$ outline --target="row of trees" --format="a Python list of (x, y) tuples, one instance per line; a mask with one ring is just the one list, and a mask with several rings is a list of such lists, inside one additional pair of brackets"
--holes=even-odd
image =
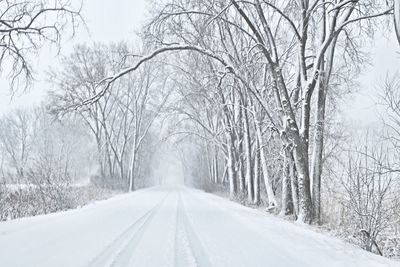
[[(168, 80), (161, 65), (154, 64), (145, 66), (137, 73), (127, 76), (115, 83), (110, 91), (105, 93), (100, 100), (83, 107), (79, 104), (83, 101), (89, 99), (96, 94), (96, 84), (111, 71), (120, 68), (130, 60), (127, 56), (130, 53), (126, 44), (119, 43), (110, 45), (96, 44), (90, 47), (86, 45), (78, 45), (72, 54), (62, 58), (60, 67), (52, 69), (48, 76), (52, 88), (41, 106), (34, 108), (22, 108), (5, 114), (0, 121), (1, 180), (0, 197), (2, 203), (1, 220), (61, 210), (77, 206), (87, 202), (90, 193), (94, 199), (110, 193), (101, 189), (128, 191), (151, 184), (152, 169), (151, 162), (154, 154), (157, 150), (159, 132), (151, 126), (159, 123), (158, 119), (163, 111), (169, 95)], [(88, 189), (85, 195), (82, 191), (82, 186)], [(84, 195), (84, 199), (80, 199), (78, 192)]]
[[(0, 126), (1, 174), (0, 193), (1, 219), (11, 218), (48, 212), (75, 206), (83, 203), (70, 204), (71, 189), (90, 178), (91, 182), (99, 187), (130, 191), (150, 183), (148, 178), (151, 173), (150, 163), (158, 138), (158, 132), (151, 127), (157, 123), (169, 96), (168, 78), (164, 73), (164, 65), (148, 64), (135, 73), (127, 76), (115, 83), (109, 92), (102, 93), (102, 98), (97, 101), (97, 84), (110, 73), (121, 69), (137, 58), (126, 44), (120, 43), (110, 45), (96, 44), (92, 46), (78, 45), (72, 54), (61, 59), (61, 66), (52, 68), (49, 74), (49, 80), (52, 88), (43, 104), (36, 108), (15, 110), (4, 115)], [(78, 1), (49, 0), (30, 1), (15, 0), (11, 1), (0, 1), (0, 75), (9, 79), (11, 93), (30, 87), (34, 79), (34, 60), (43, 48), (55, 47), (59, 51), (66, 36), (73, 37), (76, 29), (85, 24)], [(89, 105), (82, 106), (82, 101)]]
[[(231, 198), (243, 200), (249, 204), (257, 205), (264, 201), (268, 209), (284, 215), (290, 215), (305, 223), (321, 223), (334, 218), (357, 231), (364, 247), (369, 250), (380, 248), (376, 237), (395, 220), (392, 204), (396, 203), (397, 175), (391, 142), (386, 142), (377, 155), (377, 147), (364, 144), (354, 147), (345, 144), (351, 141), (340, 126), (337, 107), (340, 100), (353, 90), (355, 79), (368, 59), (362, 46), (373, 38), (373, 32), (392, 22), (393, 2), (372, 0), (368, 1), (295, 1), (238, 1), (234, 0), (200, 1), (171, 0), (153, 10), (153, 19), (149, 22), (143, 35), (149, 47), (153, 47), (153, 52), (141, 57), (113, 74), (104, 76), (96, 87), (96, 95), (84, 104), (100, 101), (120, 79), (138, 71), (155, 57), (172, 72), (171, 77), (175, 90), (168, 137), (174, 137), (185, 164), (184, 173), (193, 184), (213, 187), (227, 186)], [(336, 205), (340, 207), (334, 212), (328, 210)], [(168, 56), (159, 59), (160, 55), (168, 52)]]
[[(90, 171), (96, 184), (116, 189), (132, 190), (149, 182), (146, 178), (151, 176), (151, 161), (162, 125), (161, 114), (168, 113), (167, 121), (170, 130), (164, 138), (173, 138), (182, 160), (185, 179), (195, 185), (216, 188), (226, 187), (232, 199), (239, 199), (253, 205), (264, 203), (270, 211), (294, 217), (305, 223), (338, 222), (359, 231), (360, 240), (366, 249), (381, 252), (378, 236), (398, 219), (398, 191), (397, 176), (399, 107), (398, 83), (390, 82), (384, 87), (382, 101), (388, 109), (389, 120), (385, 121), (387, 131), (380, 136), (385, 142), (379, 147), (365, 143), (352, 147), (343, 129), (338, 126), (337, 105), (353, 88), (355, 78), (368, 60), (362, 46), (374, 37), (372, 33), (392, 22), (392, 13), (398, 14), (398, 6), (392, 1), (362, 0), (288, 0), (284, 1), (266, 0), (169, 0), (153, 9), (153, 17), (142, 33), (144, 45), (135, 52), (145, 53), (151, 51), (147, 56), (138, 56), (125, 44), (79, 46), (49, 74), (53, 87), (46, 107), (34, 112), (19, 112), (4, 120), (1, 130), (3, 157), (2, 171), (3, 181), (29, 184), (35, 181), (38, 187), (48, 188), (42, 180), (58, 181), (56, 177), (62, 177), (62, 187), (85, 175), (78, 166), (87, 166), (82, 149), (90, 147), (95, 171)], [(81, 19), (79, 9), (73, 9), (68, 2), (56, 1), (51, 7), (47, 1), (0, 1), (0, 52), (0, 68), (8, 70), (13, 86), (21, 78), (25, 85), (30, 83), (32, 71), (26, 52), (38, 49), (48, 42), (57, 44), (69, 24), (73, 30)], [(83, 129), (78, 138), (63, 131)], [(77, 146), (76, 138), (84, 142)]]
[[(321, 180), (328, 133), (326, 126), (337, 97), (347, 89), (337, 84), (349, 84), (353, 77), (358, 74), (360, 66), (364, 61), (361, 45), (376, 27), (385, 22), (384, 18), (392, 12), (393, 8), (385, 2), (375, 1), (259, 1), (194, 1), (172, 0), (157, 10), (153, 20), (149, 24), (145, 36), (152, 45), (161, 47), (132, 66), (104, 79), (102, 92), (110, 91), (110, 85), (120, 78), (136, 70), (146, 61), (162, 53), (170, 51), (186, 51), (178, 56), (168, 58), (168, 64), (176, 65), (182, 74), (177, 80), (177, 85), (189, 91), (183, 93), (184, 98), (191, 97), (188, 109), (182, 108), (184, 116), (198, 124), (202, 138), (209, 141), (206, 146), (208, 151), (213, 151), (214, 156), (210, 157), (209, 168), (215, 176), (217, 168), (215, 163), (219, 153), (223, 154), (231, 198), (241, 195), (247, 195), (249, 200), (257, 202), (253, 187), (259, 183), (254, 174), (254, 166), (260, 165), (270, 207), (279, 207), (283, 214), (293, 214), (301, 221), (307, 223), (320, 220), (321, 208)], [(281, 199), (278, 204), (277, 189)]]
[(155, 64), (143, 66), (139, 72), (130, 74), (114, 83), (111, 89), (103, 94), (101, 99), (97, 99), (91, 103), (82, 107), (81, 103), (85, 101), (92, 101), (96, 96), (97, 83), (111, 72), (122, 68), (132, 60), (127, 44), (104, 45), (98, 44), (93, 47), (82, 45), (76, 47), (73, 54), (63, 59), (61, 70), (54, 70), (51, 74), (51, 80), (55, 86), (51, 94), (52, 101), (50, 106), (54, 114), (61, 116), (75, 116), (84, 122), (96, 144), (96, 152), (99, 169), (98, 176), (94, 182), (101, 183), (114, 187), (131, 191), (135, 189), (135, 179), (149, 174), (149, 160), (154, 152), (152, 148), (157, 140), (157, 131), (151, 133), (150, 129), (162, 111), (169, 95), (167, 77), (163, 73), (163, 66)]
[[(217, 181), (221, 173), (227, 176), (231, 198), (246, 195), (251, 202), (259, 203), (259, 175), (264, 182), (270, 207), (280, 207), (282, 214), (293, 214), (304, 222), (319, 221), (321, 212), (321, 178), (328, 135), (327, 126), (330, 118), (326, 114), (334, 108), (335, 100), (346, 88), (336, 85), (348, 83), (359, 71), (359, 67), (364, 61), (361, 45), (393, 10), (392, 3), (376, 1), (265, 1), (257, 0), (245, 2), (236, 0), (198, 1), (171, 0), (154, 11), (154, 16), (144, 33), (146, 46), (157, 48), (149, 56), (138, 58), (123, 44), (106, 47), (98, 45), (93, 48), (79, 46), (72, 55), (63, 60), (61, 70), (53, 71), (51, 78), (57, 89), (52, 95), (51, 109), (59, 116), (79, 116), (86, 124), (96, 141), (100, 176), (102, 180), (113, 179), (112, 184), (121, 187), (128, 181), (128, 190), (134, 190), (134, 178), (139, 168), (137, 155), (152, 124), (167, 100), (165, 68), (176, 69), (174, 83), (183, 99), (177, 113), (196, 124), (197, 132), (205, 142), (211, 181)], [(46, 2), (34, 3), (17, 1), (13, 3), (6, 1), (3, 17), (4, 37), (4, 55), (15, 55), (11, 74), (12, 78), (31, 75), (31, 70), (22, 51), (27, 43), (38, 49), (47, 41), (58, 43), (66, 24), (75, 27), (80, 18), (79, 10), (74, 9), (67, 3), (57, 1), (53, 7)], [(147, 64), (149, 59), (167, 51), (187, 51), (176, 56), (169, 56), (166, 62)], [(162, 92), (152, 95), (154, 86)], [(47, 22), (50, 15), (52, 22)]]

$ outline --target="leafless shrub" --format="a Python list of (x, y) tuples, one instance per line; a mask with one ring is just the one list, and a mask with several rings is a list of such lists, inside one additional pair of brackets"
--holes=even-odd
[(390, 170), (390, 163), (387, 152), (382, 146), (378, 147), (370, 147), (366, 144), (364, 148), (358, 147), (348, 152), (347, 161), (344, 165), (345, 172), (342, 180), (342, 184), (344, 189), (344, 197), (343, 204), (345, 208), (347, 225), (353, 230), (362, 247), (368, 251), (374, 251), (382, 255), (382, 251), (379, 242), (380, 235), (389, 228), (394, 221), (394, 210), (396, 197), (396, 184), (397, 174)]

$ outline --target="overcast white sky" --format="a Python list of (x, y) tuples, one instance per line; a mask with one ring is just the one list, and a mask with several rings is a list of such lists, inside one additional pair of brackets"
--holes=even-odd
[(396, 72), (400, 74), (400, 45), (398, 44), (394, 33), (388, 39), (378, 35), (374, 43), (371, 43), (371, 49), (368, 51), (371, 53), (372, 61), (372, 66), (366, 66), (364, 72), (359, 78), (360, 87), (343, 105), (345, 115), (351, 120), (358, 122), (364, 125), (371, 123), (379, 119), (378, 113), (379, 107), (374, 102), (380, 94), (379, 89), (379, 85), (385, 80), (386, 76), (395, 74)]
[[(73, 41), (68, 40), (64, 43), (62, 53), (66, 55), (71, 52), (74, 44), (85, 42), (117, 42), (123, 40), (129, 41), (134, 39), (135, 31), (139, 29), (146, 16), (148, 4), (146, 0), (84, 0), (83, 14), (89, 27), (90, 35), (83, 28), (79, 30)], [(376, 88), (378, 83), (384, 79), (387, 73), (400, 72), (400, 46), (398, 46), (393, 35), (390, 41), (380, 38), (372, 45), (371, 52), (373, 59), (373, 67), (367, 68), (365, 73), (359, 78), (361, 86), (357, 93), (347, 100), (343, 107), (345, 113), (350, 119), (358, 121), (364, 124), (372, 122), (376, 119), (376, 110), (372, 98), (378, 94)], [(36, 77), (37, 81), (31, 90), (25, 94), (18, 94), (11, 100), (9, 93), (7, 80), (0, 78), (0, 114), (19, 106), (33, 105), (41, 101), (48, 85), (44, 81), (45, 77), (44, 72), (52, 65), (57, 64), (56, 51), (50, 52), (47, 49), (39, 55)]]

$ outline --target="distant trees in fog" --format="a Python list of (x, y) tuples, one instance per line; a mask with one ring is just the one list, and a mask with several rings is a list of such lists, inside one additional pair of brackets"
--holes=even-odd
[(51, 93), (52, 102), (51, 107), (52, 111), (59, 116), (72, 116), (83, 121), (96, 144), (96, 156), (99, 168), (97, 176), (92, 182), (126, 190), (135, 190), (135, 180), (139, 178), (142, 171), (150, 168), (148, 159), (152, 152), (142, 147), (145, 142), (152, 142), (150, 130), (168, 98), (167, 76), (163, 75), (163, 65), (148, 64), (135, 73), (126, 76), (114, 83), (110, 89), (101, 98), (97, 99), (90, 105), (80, 106), (83, 101), (96, 97), (98, 93), (98, 83), (109, 73), (123, 68), (132, 61), (131, 54), (126, 44), (121, 43), (109, 46), (98, 44), (93, 47), (89, 47), (85, 45), (77, 46), (72, 54), (64, 59), (60, 70), (53, 71), (51, 77), (56, 89)]

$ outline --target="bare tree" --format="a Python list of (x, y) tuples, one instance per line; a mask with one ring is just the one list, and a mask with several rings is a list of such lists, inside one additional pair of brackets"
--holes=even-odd
[(3, 154), (2, 174), (4, 181), (11, 183), (23, 184), (24, 183), (29, 183), (26, 176), (29, 161), (32, 159), (33, 145), (34, 145), (38, 129), (36, 123), (36, 119), (30, 111), (19, 109), (14, 112), (3, 116), (0, 123), (0, 141)]
[(90, 158), (91, 146), (86, 133), (79, 124), (70, 120), (57, 121), (46, 111), (45, 105), (30, 109), (19, 109), (3, 115), (0, 125), (0, 140), (1, 144), (0, 151), (3, 157), (3, 162), (1, 170), (1, 182), (4, 187), (1, 201), (4, 206), (1, 211), (1, 219), (15, 218), (57, 211), (73, 207), (75, 203), (75, 197), (72, 191), (72, 184), (87, 179), (89, 175), (91, 162)]
[(49, 44), (53, 44), (60, 48), (61, 40), (66, 31), (71, 31), (72, 35), (80, 22), (83, 22), (80, 12), (80, 8), (76, 8), (71, 5), (70, 1), (58, 0), (54, 1), (42, 0), (35, 1), (17, 0), (12, 0), (8, 1), (0, 1), (0, 74), (4, 74), (8, 75), (12, 89), (29, 86), (33, 78), (33, 58), (30, 56), (37, 54), (44, 45)]
[[(343, 51), (346, 59), (358, 65), (360, 56), (357, 40), (358, 35), (367, 35), (376, 24), (377, 18), (386, 16), (392, 13), (394, 7), (373, 1), (347, 1), (334, 3), (323, 1), (289, 1), (285, 2), (271, 1), (192, 1), (172, 0), (161, 7), (145, 33), (148, 42), (159, 47), (146, 56), (136, 58), (136, 63), (105, 76), (96, 84), (96, 93), (77, 105), (89, 105), (95, 103), (108, 93), (119, 79), (137, 70), (148, 61), (166, 52), (194, 53), (205, 58), (204, 62), (209, 68), (206, 72), (217, 78), (218, 95), (221, 100), (225, 117), (223, 121), (226, 130), (227, 152), (228, 158), (227, 162), (231, 194), (251, 194), (251, 144), (248, 137), (255, 134), (249, 132), (243, 121), (247, 114), (247, 104), (258, 103), (268, 120), (268, 126), (289, 153), (287, 157), (293, 161), (290, 179), (294, 194), (286, 194), (296, 196), (297, 216), (299, 220), (308, 223), (320, 220), (321, 177), (323, 168), (324, 135), (327, 94), (332, 90), (332, 76), (339, 64), (337, 50)], [(338, 42), (346, 44), (338, 47)], [(244, 101), (250, 97), (252, 101)], [(249, 189), (245, 188), (245, 180)]]
[(345, 164), (345, 176), (343, 179), (343, 185), (346, 193), (346, 197), (343, 203), (347, 211), (350, 226), (354, 227), (361, 242), (363, 247), (368, 251), (376, 250), (382, 256), (382, 252), (378, 244), (378, 238), (381, 233), (390, 226), (393, 221), (393, 215), (396, 194), (395, 190), (395, 173), (387, 170), (391, 165), (388, 159), (388, 153), (383, 147), (371, 148), (366, 144), (364, 148), (360, 147), (352, 150), (348, 152), (348, 160)]
[(138, 154), (144, 141), (148, 138), (150, 129), (167, 100), (168, 92), (166, 85), (168, 76), (162, 75), (162, 68), (158, 65), (146, 65), (137, 72), (130, 74), (113, 84), (112, 90), (108, 92), (98, 101), (83, 107), (78, 105), (83, 101), (97, 95), (97, 82), (114, 70), (123, 68), (131, 59), (129, 50), (126, 44), (121, 43), (109, 46), (98, 44), (93, 47), (83, 45), (77, 46), (75, 52), (69, 57), (65, 57), (63, 61), (63, 70), (51, 72), (51, 80), (56, 87), (51, 94), (52, 101), (51, 108), (54, 112), (60, 115), (70, 115), (77, 116), (84, 121), (92, 133), (97, 145), (97, 154), (99, 162), (100, 179), (110, 186), (114, 186), (134, 190), (134, 178), (139, 170), (138, 161)]

